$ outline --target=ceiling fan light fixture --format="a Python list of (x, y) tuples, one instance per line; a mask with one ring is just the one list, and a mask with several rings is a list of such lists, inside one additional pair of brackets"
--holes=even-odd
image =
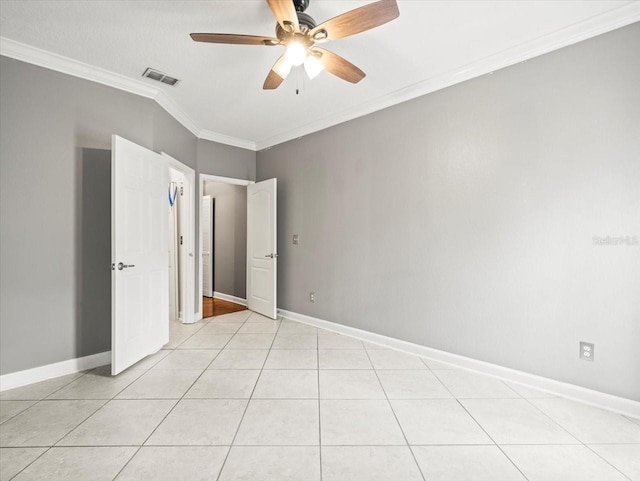
[(286, 79), (290, 72), (293, 66), (288, 60), (285, 55), (284, 61), (279, 62), (275, 65), (273, 69), (276, 73), (278, 75), (283, 79)]
[(308, 55), (304, 62), (304, 68), (306, 73), (308, 77), (312, 80), (320, 74), (324, 69), (324, 67), (319, 59), (314, 55)]
[(285, 55), (288, 61), (291, 65), (296, 66), (302, 65), (307, 57), (307, 50), (305, 46), (301, 42), (297, 41), (292, 41), (287, 45), (287, 49)]
[(366, 75), (363, 71), (345, 59), (334, 53), (315, 45), (330, 40), (335, 40), (358, 34), (386, 24), (399, 16), (397, 0), (377, 0), (334, 17), (318, 25), (312, 17), (305, 13), (310, 0), (265, 0), (277, 22), (274, 37), (250, 35), (211, 33), (190, 33), (192, 40), (199, 42), (240, 45), (282, 46), (287, 49), (278, 59), (268, 74), (263, 84), (264, 90), (273, 90), (279, 87), (290, 73), (293, 67), (303, 65), (309, 78), (314, 79), (324, 70), (337, 77), (353, 84), (360, 82)]

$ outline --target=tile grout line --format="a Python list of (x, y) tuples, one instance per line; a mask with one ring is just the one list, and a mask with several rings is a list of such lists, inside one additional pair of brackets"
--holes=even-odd
[[(264, 370), (264, 367), (266, 363), (282, 323), (282, 319), (278, 317), (277, 318), (280, 322), (269, 347), (267, 354), (260, 370), (260, 372), (255, 382), (252, 390), (247, 401), (246, 405), (228, 449), (227, 453), (221, 465), (216, 481), (219, 481), (231, 451), (234, 446), (235, 441), (241, 426), (254, 394), (256, 388)], [(253, 311), (244, 322), (245, 322), (253, 315)], [(237, 334), (237, 331), (232, 338)]]
[[(171, 408), (146, 438), (138, 447), (137, 449), (112, 479), (115, 481), (146, 444), (146, 442), (150, 439), (160, 426), (174, 410), (179, 403), (183, 400), (185, 396), (193, 386), (207, 370), (208, 368), (223, 350), (221, 348), (200, 374), (190, 385), (179, 399), (177, 399)], [(206, 325), (204, 324), (183, 342), (185, 342), (202, 329)], [(171, 355), (170, 353), (151, 367), (147, 372), (148, 372), (156, 365), (167, 357)], [(178, 347), (181, 343), (170, 351), (176, 352)], [(150, 399), (146, 399), (143, 401), (147, 401)], [(232, 339), (230, 338), (227, 344)]]
[[(196, 334), (203, 328), (211, 321), (205, 321), (207, 322), (203, 322), (201, 326), (190, 335), (177, 344), (175, 347), (169, 348), (161, 348), (161, 350), (174, 350), (178, 349), (179, 346), (183, 344)], [(199, 321), (196, 321), (196, 323), (188, 324), (190, 326), (195, 324)], [(170, 338), (167, 344), (171, 344), (171, 340)], [(187, 325), (182, 323), (181, 323), (180, 325)], [(175, 321), (171, 321), (169, 322), (173, 322)]]
[[(419, 359), (453, 397), (456, 401), (475, 422), (494, 444), (516, 468), (522, 475), (526, 479), (528, 479), (520, 469), (496, 442), (460, 401), (466, 399), (522, 399), (532, 406), (577, 441), (577, 445), (581, 445), (587, 448), (589, 452), (593, 453), (616, 471), (620, 473), (625, 479), (629, 479), (629, 477), (612, 464), (597, 453), (587, 444), (576, 437), (559, 423), (532, 402), (532, 400), (507, 386), (513, 392), (519, 397), (513, 398), (457, 398), (440, 379), (437, 375), (436, 370), (432, 369), (422, 357), (413, 355)], [(151, 433), (141, 445), (111, 445), (101, 446), (97, 445), (83, 446), (63, 446), (67, 447), (139, 447), (118, 472), (115, 477), (120, 476), (123, 471), (136, 456), (140, 450), (181, 401), (185, 398), (186, 394), (192, 389), (194, 385), (210, 367), (241, 329), (249, 320), (253, 314), (249, 314), (230, 338), (218, 351), (207, 366), (191, 384), (180, 398), (174, 398), (176, 402)], [(226, 464), (229, 455), (249, 406), (252, 400), (267, 399), (271, 398), (253, 398), (258, 383), (270, 354), (274, 350), (273, 346), (282, 324), (282, 317), (279, 317), (280, 322), (269, 347), (261, 368), (249, 398), (199, 398), (202, 399), (240, 399), (248, 401), (239, 423), (220, 469), (217, 479), (219, 479)], [(154, 367), (163, 360), (161, 359), (147, 369), (143, 370), (143, 373), (119, 391), (116, 395), (109, 398), (94, 412), (90, 414), (74, 428), (62, 437), (51, 446), (32, 446), (38, 448), (45, 448), (44, 451), (12, 477), (13, 479), (34, 463), (54, 447), (61, 447), (56, 445), (63, 439), (74, 431), (81, 425), (101, 410), (132, 384), (154, 368)], [(316, 348), (318, 392), (318, 409), (319, 430), (320, 474), (322, 480), (322, 456), (321, 421), (320, 406), (321, 402), (320, 395), (320, 385), (319, 374), (320, 370), (319, 341), (319, 329), (316, 329)], [(403, 429), (399, 422), (388, 395), (380, 380), (378, 371), (373, 365), (369, 351), (365, 344), (364, 349), (366, 354), (386, 397), (387, 402), (391, 408), (397, 423), (405, 439), (405, 443), (409, 448), (421, 474), (424, 480), (424, 476), (416, 458), (411, 445), (409, 444)], [(46, 401), (58, 401), (55, 399), (50, 399), (54, 394), (64, 389), (71, 384), (85, 377), (91, 372), (100, 368), (95, 368), (84, 372), (79, 376), (50, 393), (47, 397), (35, 400), (34, 404), (26, 409), (6, 420), (5, 422), (32, 409), (35, 406)], [(207, 321), (196, 331), (176, 346), (170, 349), (165, 349), (171, 352), (179, 352), (179, 346), (186, 342), (198, 333), (208, 324), (213, 321)], [(528, 443), (526, 444), (521, 443), (513, 445), (528, 446), (553, 446), (553, 444), (545, 443), (534, 444)], [(596, 444), (615, 445), (624, 444), (634, 445), (638, 443), (593, 443)], [(17, 446), (15, 447), (7, 447), (7, 449), (31, 447), (31, 446)], [(460, 446), (457, 444), (440, 444), (443, 446)], [(105, 399), (89, 399), (93, 401), (102, 401)], [(633, 420), (626, 419), (630, 422), (635, 424)], [(76, 400), (74, 399), (58, 399), (61, 400)], [(177, 445), (163, 445), (166, 446), (179, 446)], [(424, 398), (424, 400), (432, 399), (434, 398)], [(486, 444), (479, 445), (477, 446), (486, 446)], [(414, 446), (421, 446), (419, 443)], [(427, 446), (437, 446), (435, 445), (424, 445)], [(201, 446), (211, 446), (207, 444)], [(215, 445), (221, 447), (225, 445)], [(301, 398), (292, 398), (298, 400)], [(23, 401), (32, 401), (26, 399)], [(143, 399), (147, 401), (152, 399)], [(205, 348), (203, 350), (210, 350)], [(422, 400), (422, 398), (415, 400)]]
[[(192, 334), (176, 345), (172, 350), (198, 350), (203, 348), (182, 348), (180, 347), (201, 331), (205, 327), (215, 321), (209, 320), (201, 324), (203, 325)], [(228, 343), (238, 332), (240, 328), (242, 328), (247, 321), (250, 315), (242, 322), (237, 331), (233, 333), (229, 339), (220, 350), (224, 349)], [(222, 316), (213, 316), (206, 319), (214, 319)], [(228, 335), (228, 333), (219, 333), (219, 335)], [(238, 312), (244, 312), (242, 311), (235, 311)], [(212, 349), (218, 349), (217, 347)], [(234, 313), (228, 313), (231, 314), (236, 314)], [(233, 322), (232, 320), (228, 322)]]
[(462, 408), (480, 428), (509, 461), (518, 471), (522, 475), (525, 480), (529, 480), (529, 479), (520, 468), (507, 454), (501, 447), (478, 421), (467, 409), (460, 401), (443, 381), (438, 377), (436, 372), (432, 371), (434, 375), (438, 380), (453, 397), (455, 400)]
[(598, 457), (617, 471), (623, 476), (628, 479), (628, 480), (633, 481), (633, 480), (618, 468), (610, 462), (605, 458), (595, 451), (588, 445), (583, 443), (583, 444), (589, 451), (593, 453)]
[[(535, 409), (541, 413), (559, 427), (576, 440), (584, 447), (589, 451), (595, 454), (599, 458), (609, 465), (621, 474), (630, 481), (634, 481), (614, 465), (604, 458), (599, 454), (592, 449), (585, 443), (575, 435), (572, 433), (540, 408), (533, 403), (528, 398), (524, 398), (525, 401)], [(611, 444), (617, 444), (616, 442)], [(555, 398), (558, 399), (563, 399), (561, 398)], [(623, 417), (623, 415), (618, 415)]]
[[(10, 480), (14, 479), (18, 476), (25, 470), (39, 459), (50, 450), (51, 450), (53, 446), (49, 446), (39, 455), (33, 460), (16, 473), (10, 478), (9, 477)], [(4, 448), (2, 449), (6, 449), (8, 448)]]
[[(75, 427), (70, 431), (57, 440), (57, 441), (50, 446), (37, 446), (32, 448), (45, 447), (44, 451), (29, 463), (16, 473), (9, 479), (14, 479), (26, 469), (48, 452), (60, 441), (97, 412), (109, 402), (107, 399), (95, 412), (90, 414)], [(48, 399), (53, 395), (75, 382), (89, 374), (89, 373), (102, 366), (93, 369), (87, 370), (81, 375), (60, 387), (49, 394), (45, 397), (38, 400), (30, 407), (6, 420), (5, 422), (15, 417), (20, 414), (25, 413), (32, 408), (44, 401), (50, 400), (48, 401), (67, 400), (65, 399)], [(101, 399), (97, 399), (96, 401), (103, 400)]]
[(34, 463), (48, 452), (53, 448), (65, 437), (92, 416), (103, 407), (107, 404), (108, 401), (106, 401), (95, 411), (82, 420), (79, 424), (70, 431), (62, 436), (50, 446), (34, 446), (37, 447), (45, 447), (46, 449), (42, 453), (29, 463), (25, 466), (17, 473), (10, 479), (13, 479), (23, 472), (26, 469)]
[[(79, 399), (69, 399), (51, 400), (54, 401), (118, 401), (122, 400), (131, 401), (135, 400), (148, 401), (169, 401), (174, 400), (179, 401), (183, 397), (165, 397), (163, 398), (121, 398), (117, 399), (111, 398)], [(390, 401), (436, 401), (455, 400), (455, 398), (429, 397), (397, 398), (389, 398)], [(286, 400), (290, 401), (303, 400), (317, 400), (317, 397), (257, 397), (255, 396), (251, 399), (260, 400)], [(328, 397), (321, 400), (334, 401), (342, 400), (349, 401), (357, 401), (384, 400), (384, 398), (358, 397)], [(580, 444), (591, 445), (636, 445), (640, 443), (628, 442), (603, 442), (583, 443), (576, 439), (577, 443), (562, 443), (565, 445), (575, 445)], [(185, 399), (198, 399), (235, 400), (246, 400), (246, 397), (228, 397), (221, 396), (217, 397), (189, 397)], [(485, 401), (508, 400), (514, 400), (514, 398), (459, 398), (462, 400), (480, 400)], [(207, 369), (207, 371), (260, 371), (261, 369)], [(516, 443), (512, 445), (545, 445), (550, 443)], [(338, 370), (330, 370), (330, 372), (345, 371), (353, 371), (348, 369), (342, 369)], [(266, 371), (281, 371), (284, 369), (263, 369)], [(361, 369), (359, 370), (353, 370), (361, 373), (372, 371)], [(296, 371), (313, 371), (313, 369), (295, 370)], [(18, 447), (16, 446), (2, 446), (5, 447)], [(168, 372), (180, 372), (180, 370)]]
[[(415, 443), (410, 446), (432, 447), (430, 446), (448, 447), (460, 447), (475, 446), (482, 447), (493, 446), (490, 444), (483, 444), (475, 443), (467, 444), (445, 443), (423, 444), (425, 443)], [(53, 446), (57, 448), (78, 448), (95, 447), (99, 448), (112, 447), (136, 447), (140, 445), (136, 444), (96, 444), (92, 445), (78, 444), (79, 445), (61, 446)], [(187, 445), (165, 444), (155, 444), (144, 447), (226, 447), (226, 444), (191, 444)], [(336, 444), (326, 445), (329, 447), (357, 447), (361, 446), (372, 447), (386, 447), (390, 446), (397, 447), (407, 446), (404, 444), (374, 444)], [(260, 444), (247, 444), (238, 446), (243, 447), (317, 447), (313, 444), (272, 444), (268, 445)], [(576, 444), (569, 444), (559, 445), (555, 444), (525, 443), (518, 443), (516, 444), (509, 444), (506, 446), (580, 446)], [(1, 449), (11, 450), (28, 448), (33, 449), (41, 448), (46, 450), (49, 446), (30, 446), (18, 446), (4, 447)], [(639, 443), (625, 443), (619, 444), (615, 443), (611, 443), (612, 446), (638, 446)], [(382, 399), (376, 399), (379, 401), (385, 401)]]
[(487, 436), (509, 461), (521, 474), (525, 480), (529, 480), (529, 479), (516, 463), (512, 460), (504, 450), (486, 430), (479, 422), (467, 409), (460, 401), (459, 399), (454, 397), (456, 401), (462, 408), (473, 420)]
[(363, 343), (363, 347), (367, 357), (372, 367), (379, 384), (385, 396), (387, 403), (402, 434), (406, 444), (417, 468), (423, 480), (426, 481), (424, 474), (410, 445), (407, 438), (403, 428), (399, 421), (394, 409), (390, 401), (387, 393), (380, 379), (377, 371), (372, 361), (368, 351)]
[[(55, 390), (46, 396), (36, 401), (33, 405), (21, 412), (10, 418), (11, 420), (18, 415), (25, 413), (32, 408), (44, 401), (50, 396), (61, 390), (72, 383), (81, 378), (87, 375), (87, 374), (94, 369), (90, 369), (83, 372), (83, 374), (74, 379)], [(50, 446), (46, 446), (44, 451), (29, 463), (25, 466), (10, 479), (14, 479), (15, 478), (49, 451), (61, 440), (69, 433), (67, 433), (60, 438), (54, 443)], [(95, 413), (91, 413), (88, 417), (81, 421), (78, 425), (81, 424)], [(102, 408), (106, 403), (104, 403), (98, 410)], [(9, 420), (8, 418), (5, 422)]]
[[(157, 363), (161, 361), (160, 360), (147, 369), (139, 369), (143, 372), (115, 394), (114, 396), (107, 398), (93, 398), (89, 399), (83, 398), (60, 398), (54, 399), (46, 398), (51, 401), (58, 400), (106, 400), (107, 402), (114, 399), (132, 384), (138, 380), (143, 376), (149, 372)], [(110, 378), (115, 379), (114, 377), (110, 375)], [(50, 396), (54, 394), (53, 392)], [(155, 355), (155, 353), (151, 355)]]
[[(124, 388), (111, 398), (106, 400), (97, 410), (90, 414), (72, 429), (61, 437), (54, 443), (50, 446), (43, 446), (46, 448), (43, 452), (14, 475), (11, 479), (13, 479), (19, 475), (25, 470), (53, 448), (62, 440), (99, 411), (130, 385), (152, 369), (156, 365), (163, 359), (160, 359), (149, 368), (144, 370), (144, 373), (139, 376)], [(33, 405), (20, 413), (16, 414), (16, 416), (25, 412), (37, 405), (46, 400), (55, 401), (55, 399), (47, 399), (51, 396), (70, 385), (72, 383), (84, 377), (90, 372), (100, 367), (84, 371), (83, 374), (65, 384), (47, 395), (47, 396), (37, 400)], [(129, 459), (113, 479), (115, 480), (129, 463), (136, 455), (144, 444), (143, 443)], [(176, 351), (177, 347), (189, 339), (203, 328), (203, 327), (211, 321), (207, 321), (207, 323), (203, 323), (193, 334), (180, 343), (175, 348), (165, 349), (171, 351)], [(180, 400), (178, 400), (167, 414), (152, 432), (148, 438), (144, 442), (146, 442), (159, 426), (173, 410)], [(222, 351), (222, 348), (216, 355), (201, 374), (194, 382), (195, 383)], [(242, 325), (243, 325), (250, 316), (249, 315)], [(185, 393), (194, 385), (192, 384)], [(165, 350), (161, 348), (158, 352)]]
[(43, 400), (2, 400), (4, 401), (0, 401), (0, 407), (2, 402), (28, 402), (33, 401), (33, 404), (24, 409), (23, 410), (16, 413), (4, 420), (4, 421), (0, 422), (0, 426), (14, 418), (19, 415), (26, 412), (29, 409), (33, 407), (37, 404)]

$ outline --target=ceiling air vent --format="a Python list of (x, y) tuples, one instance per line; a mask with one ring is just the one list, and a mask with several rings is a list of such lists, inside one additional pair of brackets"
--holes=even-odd
[(171, 77), (157, 70), (150, 68), (148, 68), (144, 71), (143, 76), (172, 86), (175, 86), (179, 81), (178, 79)]

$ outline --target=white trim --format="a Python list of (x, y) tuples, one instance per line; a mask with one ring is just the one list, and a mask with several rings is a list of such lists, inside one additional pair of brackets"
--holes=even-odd
[(555, 395), (577, 401), (632, 417), (640, 418), (640, 402), (612, 395), (520, 371), (408, 342), (363, 330), (289, 311), (282, 309), (278, 309), (278, 315), (302, 323), (350, 336), (368, 342), (422, 357), (426, 359), (446, 363), (470, 371), (551, 393)]
[(250, 180), (205, 174), (199, 173), (199, 189), (198, 193), (199, 205), (199, 217), (198, 222), (199, 244), (198, 254), (199, 268), (199, 283), (198, 292), (200, 293), (199, 300), (198, 311), (196, 315), (196, 320), (202, 319), (203, 306), (202, 295), (203, 288), (202, 243), (202, 198), (204, 194), (204, 181), (211, 181), (222, 182), (236, 185), (247, 186), (256, 182)]
[(214, 293), (213, 297), (222, 300), (230, 302), (241, 305), (246, 307), (247, 305), (246, 299), (226, 294), (220, 292), (214, 291)]
[(579, 42), (633, 23), (640, 20), (640, 2), (633, 1), (627, 4), (552, 33), (503, 51), (441, 75), (427, 79), (330, 116), (258, 141), (239, 138), (203, 129), (164, 91), (141, 80), (134, 79), (66, 57), (18, 42), (0, 36), (0, 55), (5, 56), (126, 91), (134, 94), (153, 99), (179, 122), (199, 138), (254, 151), (261, 150), (347, 121), (494, 71)]
[(3, 391), (39, 382), (66, 375), (76, 373), (85, 370), (107, 365), (111, 363), (111, 351), (100, 353), (83, 357), (46, 365), (0, 376), (0, 391)]
[(237, 147), (253, 151), (257, 151), (257, 146), (255, 141), (247, 140), (212, 131), (201, 129), (198, 135), (199, 138)]
[(164, 152), (160, 154), (167, 159), (169, 167), (173, 168), (183, 174), (185, 180), (186, 188), (184, 205), (186, 205), (188, 214), (186, 221), (187, 226), (182, 226), (186, 234), (183, 238), (183, 244), (187, 248), (182, 250), (180, 258), (181, 274), (181, 278), (187, 282), (180, 282), (181, 299), (184, 299), (182, 321), (183, 323), (188, 324), (196, 322), (195, 315), (195, 260), (194, 256), (195, 252), (195, 235), (196, 219), (194, 198), (195, 184), (195, 170)]
[(220, 176), (201, 173), (199, 175), (201, 183), (205, 181), (211, 181), (220, 182), (237, 185), (246, 186), (255, 183), (255, 181), (243, 179)]
[(181, 124), (197, 137), (233, 146), (255, 151), (256, 147), (255, 142), (201, 129), (194, 120), (163, 90), (147, 83), (147, 81), (135, 79), (100, 68), (71, 58), (60, 55), (4, 37), (0, 37), (0, 55), (94, 82), (147, 98), (154, 100)]
[(158, 89), (141, 81), (132, 79), (128, 77), (48, 51), (12, 40), (5, 37), (0, 37), (0, 54), (4, 56), (87, 80), (105, 85), (137, 95), (152, 99), (156, 97)]
[(255, 142), (258, 150), (265, 149), (339, 124), (445, 88), (539, 56), (636, 22), (640, 20), (640, 2), (634, 1), (626, 5), (552, 33), (527, 42), (453, 70), (419, 82), (324, 118)]

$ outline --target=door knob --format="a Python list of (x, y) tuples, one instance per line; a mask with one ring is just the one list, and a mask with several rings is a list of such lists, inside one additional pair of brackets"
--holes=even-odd
[(120, 262), (117, 267), (118, 267), (118, 270), (122, 270), (126, 268), (132, 268), (136, 266), (134, 265), (127, 265)]
[(264, 257), (271, 258), (276, 258), (280, 256), (277, 254), (271, 253), (273, 254), (269, 254)]

